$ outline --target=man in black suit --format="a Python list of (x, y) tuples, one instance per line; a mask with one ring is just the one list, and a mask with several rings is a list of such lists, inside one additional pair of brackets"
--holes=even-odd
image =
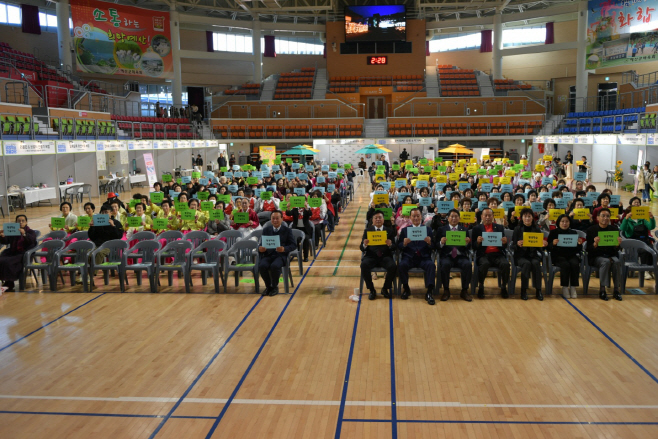
[[(503, 298), (507, 299), (509, 296), (507, 289), (510, 273), (510, 266), (504, 252), (507, 245), (507, 239), (505, 236), (504, 227), (493, 222), (494, 218), (492, 209), (487, 207), (482, 212), (482, 223), (474, 227), (472, 233), (472, 243), (473, 247), (476, 252), (476, 261), (478, 268), (478, 283), (479, 285), (477, 295), (479, 299), (484, 299), (484, 283), (487, 272), (490, 267), (498, 268), (502, 283), (501, 293)], [(483, 232), (500, 232), (502, 235), (502, 246), (483, 246)]]
[(472, 270), (471, 261), (468, 256), (468, 252), (471, 247), (470, 237), (466, 236), (464, 246), (453, 246), (447, 244), (447, 236), (448, 232), (462, 232), (467, 233), (467, 228), (460, 224), (460, 214), (458, 210), (452, 209), (448, 214), (448, 225), (441, 227), (437, 232), (437, 246), (440, 252), (439, 261), (442, 283), (445, 291), (439, 300), (446, 301), (450, 298), (449, 281), (450, 283), (450, 270), (453, 268), (459, 268), (461, 272), (461, 288), (460, 297), (466, 301), (471, 302), (472, 298), (469, 289), (472, 277)]
[[(435, 305), (433, 294), (436, 272), (436, 267), (432, 258), (432, 253), (433, 245), (431, 228), (422, 224), (422, 215), (420, 209), (415, 208), (410, 211), (410, 217), (412, 225), (401, 230), (398, 242), (398, 247), (402, 253), (398, 268), (400, 279), (403, 289), (401, 297), (404, 301), (410, 297), (410, 289), (408, 283), (409, 273), (409, 269), (414, 268), (421, 268), (424, 272), (425, 286), (427, 290), (425, 298), (430, 305)], [(411, 240), (409, 237), (408, 228), (412, 227), (422, 227), (426, 229), (424, 240)]]
[(271, 213), (271, 225), (267, 225), (263, 230), (262, 236), (280, 236), (280, 246), (275, 249), (267, 249), (261, 245), (259, 248), (260, 255), (259, 266), (259, 271), (266, 287), (262, 294), (264, 296), (274, 296), (278, 294), (278, 282), (289, 253), (297, 249), (297, 246), (291, 229), (282, 224), (282, 211), (276, 210)]
[[(376, 297), (376, 292), (372, 280), (371, 268), (382, 267), (387, 271), (383, 287), (381, 293), (386, 299), (391, 297), (390, 291), (397, 269), (394, 259), (394, 245), (395, 233), (389, 229), (383, 226), (384, 216), (382, 212), (378, 212), (373, 215), (373, 225), (367, 227), (364, 231), (360, 248), (364, 255), (361, 262), (361, 273), (364, 280), (369, 291), (369, 300), (374, 300)], [(367, 232), (374, 232), (381, 231), (386, 232), (387, 238), (384, 245), (369, 245)]]

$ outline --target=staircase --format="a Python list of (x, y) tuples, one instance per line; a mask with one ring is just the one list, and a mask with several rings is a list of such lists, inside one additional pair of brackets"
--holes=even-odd
[(426, 87), (427, 97), (436, 98), (440, 97), (440, 93), (438, 81), (438, 74), (437, 70), (435, 66), (427, 66), (426, 71)]
[(264, 101), (269, 101), (273, 100), (274, 93), (279, 75), (271, 75), (263, 81), (263, 85), (261, 94), (260, 99)]
[(211, 129), (207, 123), (208, 122), (202, 121), (201, 123), (201, 127), (196, 129), (198, 134), (199, 134), (200, 138), (205, 139), (213, 139), (215, 138)]
[(544, 125), (540, 131), (538, 135), (552, 135), (556, 133), (564, 117), (563, 115), (552, 115), (548, 121)]
[(319, 69), (316, 71), (314, 87), (312, 97), (312, 99), (325, 99), (326, 95), (327, 85), (327, 69)]
[(34, 122), (38, 124), (38, 133), (48, 136), (48, 138), (55, 137), (59, 136), (59, 133), (55, 131), (52, 127), (48, 125), (48, 120), (47, 116), (45, 117), (41, 117), (34, 115)]
[(367, 138), (383, 138), (387, 136), (387, 119), (365, 119), (365, 129), (364, 136)]
[(476, 71), (476, 77), (478, 85), (480, 89), (480, 96), (485, 97), (494, 97), (494, 92), (493, 85), (490, 76), (481, 71)]

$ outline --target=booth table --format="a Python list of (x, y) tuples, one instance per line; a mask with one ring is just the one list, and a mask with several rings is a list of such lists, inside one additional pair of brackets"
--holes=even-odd
[(21, 197), (24, 201), (26, 205), (46, 201), (52, 204), (51, 199), (57, 199), (57, 193), (54, 187), (48, 188), (34, 189), (22, 190), (19, 192), (14, 192), (7, 194), (10, 196), (16, 196)]
[(129, 178), (131, 188), (135, 185), (143, 183), (146, 183), (147, 179), (145, 174), (136, 174), (134, 175), (130, 175)]
[(60, 196), (60, 200), (63, 200), (65, 197), (65, 192), (68, 188), (73, 187), (79, 187), (85, 184), (81, 182), (73, 182), (75, 183), (67, 184), (63, 184), (59, 185)]

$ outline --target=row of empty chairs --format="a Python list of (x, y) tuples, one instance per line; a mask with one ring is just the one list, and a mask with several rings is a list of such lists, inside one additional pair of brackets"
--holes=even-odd
[(610, 110), (599, 111), (577, 112), (570, 112), (567, 114), (567, 118), (595, 117), (602, 116), (612, 116), (629, 114), (640, 113), (644, 113), (647, 107), (637, 107), (633, 108)]
[(1, 115), (0, 120), (3, 135), (13, 135), (28, 134), (32, 128), (34, 134), (39, 134), (39, 125), (36, 123), (31, 124), (31, 117), (22, 115)]
[(137, 139), (191, 139), (195, 138), (195, 134), (191, 132), (179, 132), (181, 133), (173, 132), (159, 132), (155, 133), (147, 131), (134, 131), (133, 137)]
[(312, 91), (314, 82), (315, 68), (302, 68), (301, 71), (281, 73), (276, 85), (274, 96), (274, 100), (297, 99), (310, 99), (312, 96)]
[(59, 74), (56, 70), (49, 67), (44, 63), (36, 58), (33, 54), (12, 49), (8, 43), (4, 42), (0, 42), (0, 61), (7, 62), (22, 70), (35, 72), (39, 80), (48, 81), (55, 81), (65, 83), (70, 83), (70, 81), (65, 77)]
[(159, 118), (153, 117), (131, 116), (115, 115), (111, 115), (111, 120), (123, 121), (132, 122), (143, 122), (158, 123), (181, 124), (189, 124), (189, 120), (186, 118)]
[(74, 134), (78, 135), (91, 136), (97, 135), (104, 136), (112, 136), (116, 134), (116, 128), (112, 121), (97, 121), (85, 119), (76, 119), (75, 122), (71, 119), (65, 118), (61, 118), (61, 126), (60, 123), (60, 119), (52, 118), (51, 121), (53, 131), (60, 132), (64, 135), (69, 136)]
[(389, 124), (388, 129), (389, 136), (440, 135), (519, 135), (532, 134), (538, 132), (544, 122), (538, 120), (522, 122), (495, 122), (487, 123), (483, 122), (461, 123), (444, 123), (422, 124)]
[(118, 128), (123, 130), (146, 131), (168, 131), (172, 132), (181, 131), (191, 131), (191, 125), (167, 124), (137, 123), (119, 122), (117, 124)]
[(236, 138), (240, 139), (253, 138), (299, 138), (322, 137), (334, 138), (337, 137), (361, 137), (363, 132), (363, 126), (358, 124), (344, 125), (321, 125), (290, 125), (286, 126), (236, 125), (228, 126), (224, 125), (212, 127), (215, 133), (223, 138)]

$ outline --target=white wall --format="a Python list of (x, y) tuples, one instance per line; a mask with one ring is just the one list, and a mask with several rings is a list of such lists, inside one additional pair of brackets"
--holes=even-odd
[[(592, 155), (591, 160), (588, 156), (588, 162), (590, 163), (591, 171), (591, 181), (596, 182), (606, 182), (606, 170), (614, 170), (615, 168), (617, 153), (616, 154), (617, 148), (613, 145), (602, 145), (596, 144), (592, 146)], [(635, 149), (635, 156), (637, 153), (637, 149)]]
[[(622, 145), (624, 146), (616, 146), (612, 148), (616, 150), (616, 154), (615, 165), (617, 160), (623, 161), (622, 168), (624, 173), (623, 184), (630, 184), (634, 183), (634, 176), (629, 175), (630, 165), (637, 164), (638, 158), (638, 153), (640, 149), (644, 150), (645, 146)], [(644, 158), (643, 163), (647, 160), (645, 152), (643, 155)], [(653, 160), (658, 160), (658, 155), (657, 157)], [(614, 169), (614, 166), (609, 169)]]

